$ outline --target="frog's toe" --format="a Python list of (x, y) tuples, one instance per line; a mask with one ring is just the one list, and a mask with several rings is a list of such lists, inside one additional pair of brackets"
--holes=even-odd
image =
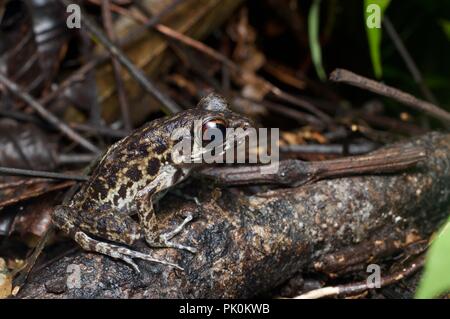
[(150, 247), (161, 248), (171, 248), (189, 251), (191, 253), (195, 254), (197, 251), (197, 249), (193, 247), (180, 244), (172, 242), (166, 239), (164, 235), (162, 235), (158, 237), (157, 236), (156, 240), (152, 238), (151, 239), (147, 239), (147, 243)]
[(188, 246), (185, 246), (185, 250), (186, 250), (194, 254), (196, 254), (198, 252), (197, 248)]
[(140, 270), (136, 263), (134, 263), (132, 259), (126, 256), (122, 256), (118, 258), (122, 260), (126, 263), (131, 266), (134, 270), (135, 271), (138, 273), (140, 273)]
[(165, 248), (172, 248), (184, 250), (188, 251), (195, 254), (198, 250), (196, 248), (176, 243), (169, 241), (178, 234), (184, 229), (186, 224), (193, 220), (193, 215), (189, 214), (180, 224), (171, 231), (163, 234), (156, 234), (152, 232), (146, 233), (146, 239), (147, 243), (150, 247)]
[(165, 247), (172, 248), (189, 251), (190, 252), (194, 254), (197, 253), (197, 249), (194, 247), (184, 245), (165, 240), (162, 240), (162, 245), (161, 243), (160, 247)]
[[(122, 255), (121, 256), (126, 258), (129, 260), (134, 258), (148, 261), (162, 264), (176, 268), (180, 270), (184, 270), (183, 268), (176, 264), (161, 260), (157, 259), (156, 259), (150, 255), (136, 251), (123, 247), (119, 247), (119, 248), (118, 252)], [(127, 261), (122, 258), (121, 259), (123, 260), (127, 262)]]
[(193, 216), (192, 214), (188, 214), (188, 216), (184, 219), (182, 223), (177, 226), (176, 228), (169, 232), (161, 235), (161, 238), (163, 242), (167, 242), (174, 237), (183, 230), (186, 224), (193, 220)]

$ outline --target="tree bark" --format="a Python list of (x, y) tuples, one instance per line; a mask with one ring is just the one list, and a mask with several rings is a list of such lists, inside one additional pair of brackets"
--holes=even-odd
[[(341, 251), (349, 251), (387, 238), (396, 240), (398, 250), (407, 242), (410, 234), (414, 233), (416, 238), (427, 238), (440, 224), (448, 211), (450, 188), (450, 134), (431, 133), (401, 145), (422, 145), (427, 150), (427, 160), (419, 164), (417, 168), (395, 174), (358, 176), (319, 181), (313, 184), (294, 188), (265, 190), (251, 193), (254, 188), (217, 188), (197, 180), (191, 180), (183, 189), (200, 200), (200, 205), (172, 194), (162, 199), (157, 210), (163, 228), (170, 229), (189, 212), (195, 213), (195, 219), (174, 241), (197, 247), (199, 251), (196, 255), (171, 249), (150, 249), (142, 242), (137, 245), (136, 249), (153, 253), (154, 257), (178, 263), (185, 268), (184, 272), (161, 265), (137, 260), (142, 274), (138, 274), (125, 264), (101, 255), (79, 251), (72, 255), (62, 258), (31, 274), (28, 282), (18, 295), (24, 298), (246, 298), (267, 293), (299, 272), (310, 270), (330, 272), (334, 269), (332, 263), (343, 262), (328, 258)], [(358, 255), (344, 254), (345, 258), (354, 258), (357, 264), (367, 262), (370, 256), (358, 259)], [(80, 273), (80, 282), (76, 282), (76, 274)], [(387, 251), (394, 251), (391, 246)]]

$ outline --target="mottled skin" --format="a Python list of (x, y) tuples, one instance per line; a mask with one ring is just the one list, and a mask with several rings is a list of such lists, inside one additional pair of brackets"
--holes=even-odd
[[(132, 259), (137, 258), (171, 265), (180, 268), (176, 265), (163, 261), (156, 260), (145, 254), (130, 249), (91, 238), (91, 235), (110, 241), (131, 245), (143, 236), (150, 247), (171, 247), (195, 252), (194, 248), (171, 242), (171, 238), (181, 231), (184, 225), (191, 220), (193, 216), (189, 216), (170, 233), (160, 234), (152, 203), (168, 189), (186, 178), (194, 170), (207, 164), (201, 163), (175, 163), (172, 157), (173, 146), (179, 141), (171, 140), (171, 134), (177, 129), (183, 128), (192, 135), (195, 119), (209, 124), (213, 121), (222, 121), (230, 128), (245, 128), (250, 126), (250, 122), (245, 118), (229, 110), (225, 100), (217, 95), (211, 94), (202, 100), (197, 107), (179, 113), (171, 117), (158, 119), (145, 125), (128, 136), (112, 145), (103, 157), (89, 179), (67, 206), (58, 206), (52, 216), (54, 224), (78, 243), (85, 250), (98, 252), (125, 261), (139, 271)], [(135, 222), (130, 216), (136, 211), (140, 222)]]

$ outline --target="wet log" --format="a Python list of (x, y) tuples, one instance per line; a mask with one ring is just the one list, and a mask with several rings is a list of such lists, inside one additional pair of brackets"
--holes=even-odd
[[(188, 212), (195, 213), (195, 219), (175, 240), (184, 244), (196, 246), (199, 251), (196, 255), (171, 249), (150, 249), (142, 242), (137, 245), (137, 249), (150, 252), (157, 258), (173, 261), (185, 268), (184, 272), (161, 265), (138, 260), (141, 274), (136, 273), (124, 263), (99, 255), (80, 251), (60, 259), (31, 274), (28, 282), (18, 295), (23, 298), (196, 298), (251, 297), (267, 293), (290, 278), (296, 273), (308, 270), (332, 270), (338, 268), (329, 257), (341, 251), (350, 252), (354, 248), (369, 246), (377, 240), (378, 245), (384, 238), (397, 239), (399, 243), (405, 242), (412, 232), (417, 237), (426, 238), (438, 227), (447, 214), (450, 197), (450, 134), (432, 133), (404, 143), (402, 147), (409, 147), (413, 144), (423, 146), (427, 152), (427, 159), (414, 168), (400, 173), (358, 176), (319, 181), (313, 184), (294, 188), (274, 189), (263, 192), (251, 193), (245, 188), (218, 188), (193, 179), (183, 188), (199, 199), (200, 207), (194, 202), (173, 194), (165, 197), (157, 208), (162, 227), (169, 229), (181, 221)], [(390, 245), (386, 244), (387, 251), (394, 251)], [(353, 258), (363, 264), (365, 259)], [(344, 255), (352, 259), (351, 253)]]

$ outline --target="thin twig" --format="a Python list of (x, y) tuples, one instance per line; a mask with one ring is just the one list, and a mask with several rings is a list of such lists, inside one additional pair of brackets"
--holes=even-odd
[[(135, 28), (131, 28), (123, 37), (119, 38), (117, 44), (123, 48), (128, 46), (142, 38), (148, 32), (148, 28), (152, 28), (152, 24), (147, 27), (145, 25)], [(119, 5), (115, 2), (111, 2), (111, 11), (115, 12), (119, 14), (132, 20), (141, 21), (135, 17), (139, 13), (134, 10), (130, 10)], [(175, 8), (170, 3), (168, 6), (171, 10), (166, 10), (167, 8), (163, 9), (162, 11), (151, 18), (151, 22), (156, 24), (157, 23)], [(147, 12), (149, 10), (138, 1), (136, 1), (132, 4), (142, 11)], [(104, 52), (102, 52), (97, 56), (102, 60), (98, 63), (104, 63), (107, 57)], [(100, 6), (102, 0), (89, 0), (90, 3)], [(176, 0), (173, 2), (177, 2), (180, 0)], [(184, 0), (179, 1), (183, 2)]]
[(41, 125), (43, 124), (42, 120), (31, 114), (28, 114), (10, 109), (6, 109), (0, 108), (0, 116), (3, 117), (9, 118), (20, 121), (25, 122), (29, 122), (37, 125)]
[(13, 278), (18, 274), (14, 281), (13, 295), (17, 295), (19, 291), (23, 286), (28, 278), (28, 276), (31, 271), (49, 239), (55, 234), (55, 228), (51, 223), (50, 226), (41, 238), (36, 247), (33, 251), (31, 255), (27, 259), (25, 265), (20, 269), (15, 270), (12, 274)]
[(80, 135), (66, 124), (59, 119), (45, 108), (31, 96), (23, 90), (21, 89), (19, 85), (13, 82), (6, 77), (4, 73), (0, 72), (0, 82), (10, 91), (19, 98), (25, 102), (29, 105), (41, 116), (47, 121), (58, 129), (69, 138), (89, 150), (95, 153), (100, 153), (100, 149)]
[(426, 131), (424, 128), (417, 126), (412, 123), (407, 122), (399, 120), (393, 117), (374, 114), (369, 113), (365, 112), (356, 112), (357, 117), (363, 120), (373, 126), (383, 128), (388, 130), (391, 132), (397, 132), (402, 134), (411, 135), (419, 135), (425, 133)]
[(380, 288), (400, 281), (410, 276), (422, 268), (424, 264), (425, 259), (423, 255), (421, 255), (412, 263), (406, 267), (399, 271), (381, 278), (380, 287), (373, 287), (366, 281), (359, 282), (345, 285), (330, 287), (326, 287), (313, 290), (293, 298), (294, 299), (317, 299), (327, 297), (345, 296), (359, 294), (371, 289)]
[[(258, 81), (270, 91), (275, 96), (294, 105), (307, 110), (322, 120), (326, 123), (330, 123), (333, 121), (330, 117), (308, 101), (292, 95), (282, 90), (270, 82), (253, 72), (243, 69), (218, 51), (208, 46), (203, 43), (181, 33), (162, 24), (155, 24), (154, 29), (165, 36), (192, 48), (220, 62), (242, 78), (250, 78)], [(145, 25), (150, 22), (151, 18), (147, 18), (141, 15), (134, 14), (121, 8), (122, 7), (112, 5), (111, 10), (124, 14)]]
[(179, 4), (183, 3), (184, 0), (174, 0), (158, 13), (152, 17), (146, 22), (145, 27), (147, 28), (151, 28), (158, 24), (160, 20), (168, 14), (172, 12)]
[(364, 154), (372, 151), (376, 149), (376, 144), (369, 142), (362, 144), (351, 144), (347, 145), (341, 144), (293, 144), (282, 146), (280, 146), (280, 152), (284, 153), (307, 154), (317, 154), (328, 155), (332, 154), (339, 155), (353, 155)]
[(388, 35), (393, 42), (398, 52), (405, 62), (408, 69), (421, 90), (426, 99), (432, 103), (438, 104), (436, 98), (430, 90), (426, 85), (420, 72), (414, 61), (406, 48), (402, 40), (388, 17), (384, 16), (383, 20), (383, 24)]
[(283, 100), (305, 109), (314, 114), (325, 122), (329, 123), (332, 121), (329, 116), (315, 107), (314, 105), (307, 101), (298, 97), (292, 95), (283, 91), (265, 79), (257, 75), (256, 73), (243, 69), (225, 56), (217, 51), (199, 41), (198, 41), (161, 24), (155, 25), (155, 29), (164, 35), (170, 38), (178, 41), (201, 52), (218, 61), (219, 61), (244, 78), (252, 78), (257, 80), (267, 87), (272, 94)]
[[(127, 95), (121, 75), (122, 73), (121, 66), (119, 62), (115, 56), (111, 54), (112, 66), (117, 88), (118, 98), (124, 127), (126, 131), (131, 131), (132, 128), (130, 116), (130, 112)], [(112, 43), (116, 43), (117, 39), (113, 28), (113, 24), (110, 6), (110, 0), (102, 0), (102, 16), (103, 22), (107, 35)]]
[[(68, 125), (73, 129), (80, 132), (85, 132), (92, 133), (105, 136), (117, 138), (121, 138), (126, 136), (130, 133), (123, 130), (118, 129), (114, 129), (106, 126), (94, 126), (89, 124), (75, 123), (69, 123)], [(29, 122), (38, 125), (44, 126), (46, 123), (41, 120), (41, 119), (30, 114), (26, 114), (22, 112), (18, 112), (13, 110), (4, 110), (0, 109), (0, 116), (9, 118), (24, 122)]]
[(344, 69), (335, 69), (330, 76), (330, 80), (336, 82), (341, 82), (361, 88), (381, 95), (395, 99), (399, 102), (424, 112), (440, 120), (444, 120), (447, 124), (450, 123), (450, 113), (431, 103), (418, 99), (410, 94), (397, 89), (359, 75)]
[(296, 109), (293, 109), (282, 104), (265, 101), (258, 101), (248, 98), (243, 97), (243, 98), (252, 102), (253, 103), (258, 103), (262, 105), (267, 109), (275, 113), (281, 114), (287, 116), (296, 120), (302, 124), (309, 124), (319, 128), (323, 127), (323, 122), (318, 118), (308, 113), (302, 112)]
[(96, 158), (96, 156), (91, 154), (60, 154), (57, 158), (57, 162), (59, 165), (72, 164), (80, 164), (89, 163)]
[(74, 128), (74, 129), (78, 131), (92, 133), (100, 135), (109, 136), (107, 137), (121, 138), (126, 136), (130, 133), (123, 130), (118, 130), (105, 126), (95, 126), (87, 124), (75, 123), (71, 123), (70, 126)]
[(42, 171), (22, 169), (6, 167), (0, 167), (0, 174), (9, 175), (21, 176), (36, 177), (53, 179), (70, 180), (81, 181), (85, 181), (89, 178), (86, 176), (74, 175), (59, 173)]
[[(95, 22), (91, 21), (91, 20), (86, 13), (82, 12), (82, 23), (90, 34), (94, 37), (113, 55), (117, 58), (117, 59), (146, 91), (156, 98), (162, 105), (163, 110), (168, 114), (173, 114), (182, 110), (173, 100), (161, 92), (145, 75), (145, 74), (130, 61), (121, 50), (121, 49), (109, 40), (100, 28), (96, 26)], [(70, 2), (66, 0), (59, 0), (66, 6), (70, 4)]]
[(94, 59), (85, 64), (67, 78), (55, 89), (39, 100), (42, 105), (46, 105), (48, 104), (60, 95), (64, 93), (65, 90), (77, 82), (84, 81), (86, 74), (95, 68), (98, 63), (99, 63), (100, 59)]

